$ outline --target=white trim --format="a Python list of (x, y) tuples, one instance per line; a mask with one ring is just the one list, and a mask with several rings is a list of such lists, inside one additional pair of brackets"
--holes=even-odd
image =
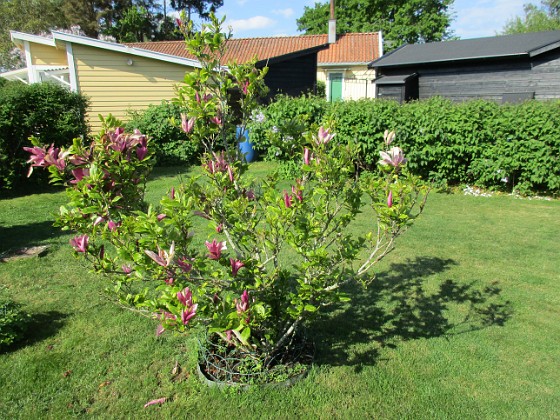
[(129, 47), (121, 44), (103, 41), (82, 36), (68, 34), (62, 32), (52, 31), (53, 37), (55, 41), (61, 41), (67, 43), (73, 43), (116, 52), (149, 58), (161, 61), (194, 67), (201, 68), (201, 64), (195, 60), (179, 57), (147, 50), (133, 47)]
[(317, 66), (318, 68), (323, 67), (335, 67), (342, 66), (340, 67), (359, 66), (366, 66), (371, 62), (341, 62), (339, 63), (318, 63)]
[(67, 61), (69, 69), (70, 89), (73, 92), (79, 92), (76, 64), (74, 58), (73, 51), (71, 43), (66, 43), (66, 47)]
[(38, 80), (38, 75), (36, 74), (35, 67), (32, 63), (32, 56), (30, 50), (30, 46), (29, 41), (25, 40), (23, 41), (26, 64), (28, 75), (28, 82), (29, 84), (36, 83)]
[(28, 72), (27, 68), (21, 68), (19, 69), (18, 69), (2, 73), (0, 73), (0, 77), (4, 78), (8, 80), (17, 80), (22, 82), (26, 84), (28, 84), (28, 80), (27, 80), (21, 77), (27, 77), (28, 73)]
[(380, 31), (378, 31), (378, 38), (379, 46), (378, 44), (379, 53), (379, 57), (381, 57), (384, 55), (383, 44), (383, 33), (380, 29)]
[(55, 41), (53, 38), (49, 38), (37, 35), (29, 34), (16, 31), (10, 31), (11, 40), (14, 42), (17, 40), (25, 42), (26, 41), (46, 45), (51, 46), (55, 46)]

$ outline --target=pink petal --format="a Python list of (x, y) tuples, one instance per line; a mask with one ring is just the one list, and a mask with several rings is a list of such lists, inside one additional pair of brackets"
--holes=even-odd
[(149, 406), (158, 404), (162, 404), (166, 402), (166, 397), (162, 397), (164, 398), (161, 398), (150, 401), (144, 405), (144, 409), (145, 408)]

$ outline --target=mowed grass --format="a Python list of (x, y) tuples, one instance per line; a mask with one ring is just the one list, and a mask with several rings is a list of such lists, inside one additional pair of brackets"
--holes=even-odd
[[(111, 303), (105, 294), (106, 279), (89, 273), (86, 266), (72, 256), (68, 234), (52, 227), (53, 214), (64, 201), (63, 191), (0, 200), (0, 252), (38, 244), (50, 244), (47, 256), (0, 263), (0, 282), (33, 317), (26, 340), (0, 355), (0, 418), (67, 418), (85, 414), (105, 418), (442, 418), (559, 418), (560, 408), (560, 201), (520, 200), (508, 196), (487, 198), (433, 193), (421, 218), (398, 242), (397, 249), (379, 265), (374, 283), (366, 290), (350, 288), (355, 297), (351, 303), (331, 309), (308, 325), (308, 334), (316, 344), (315, 363), (308, 376), (290, 388), (258, 388), (240, 393), (233, 390), (221, 391), (201, 385), (194, 372), (196, 357), (193, 339), (168, 334), (155, 338), (155, 322)], [(154, 202), (183, 176), (178, 169), (160, 170), (149, 184), (147, 199)], [(371, 215), (363, 214), (352, 228), (359, 233), (371, 220)], [(271, 169), (268, 164), (256, 163), (251, 170), (259, 177)], [(144, 408), (145, 402), (166, 396), (166, 404)]]

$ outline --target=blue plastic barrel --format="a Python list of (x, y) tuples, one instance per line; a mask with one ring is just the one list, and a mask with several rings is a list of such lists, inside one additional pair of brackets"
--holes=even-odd
[(237, 127), (237, 138), (240, 140), (239, 145), (239, 149), (244, 158), (247, 163), (251, 163), (255, 158), (255, 151), (252, 144), (249, 139), (249, 132), (246, 128), (243, 132), (242, 127)]

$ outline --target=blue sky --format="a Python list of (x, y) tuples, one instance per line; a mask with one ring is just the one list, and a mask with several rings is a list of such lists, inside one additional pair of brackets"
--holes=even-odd
[[(235, 38), (248, 37), (290, 35), (298, 35), (296, 20), (303, 14), (304, 6), (312, 6), (316, 0), (224, 0), (224, 5), (218, 11), (218, 15), (227, 17), (226, 25), (232, 26)], [(523, 5), (531, 0), (455, 0), (452, 10), (454, 18), (451, 28), (457, 36), (464, 39), (494, 35), (501, 30), (506, 21), (517, 15), (521, 15), (523, 11)]]

